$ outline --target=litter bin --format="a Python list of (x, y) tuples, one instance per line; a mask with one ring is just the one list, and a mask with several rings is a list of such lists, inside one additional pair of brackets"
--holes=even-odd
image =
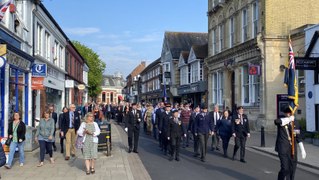
[(29, 126), (27, 126), (26, 129), (25, 142), (24, 149), (26, 152), (30, 152), (34, 150), (39, 147), (39, 145), (35, 140), (35, 136), (37, 129), (33, 127)]
[(111, 155), (111, 148), (112, 150), (111, 143), (111, 124), (105, 121), (99, 125), (100, 127), (101, 132), (99, 136), (98, 137), (99, 140), (98, 145), (98, 151), (106, 151), (106, 155), (109, 156)]

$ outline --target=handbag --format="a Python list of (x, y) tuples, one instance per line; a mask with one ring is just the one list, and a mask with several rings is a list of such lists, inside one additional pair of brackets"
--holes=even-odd
[(82, 149), (84, 145), (83, 141), (84, 137), (85, 136), (79, 136), (78, 134), (75, 145), (77, 149)]
[[(12, 142), (13, 138), (7, 138), (6, 142), (5, 140), (5, 145), (10, 146), (11, 142)], [(16, 130), (20, 123), (18, 123), (15, 127), (13, 131), (14, 132)]]

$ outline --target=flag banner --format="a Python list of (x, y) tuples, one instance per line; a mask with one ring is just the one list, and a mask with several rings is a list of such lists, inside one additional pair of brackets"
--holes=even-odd
[(10, 3), (11, 5), (13, 0), (9, 0), (5, 3), (1, 3), (0, 6), (0, 20), (1, 22), (7, 10), (10, 5)]
[(289, 39), (289, 51), (288, 68), (286, 68), (284, 82), (288, 90), (288, 97), (290, 101), (289, 103), (289, 107), (292, 111), (293, 113), (293, 115), (298, 107), (298, 86), (297, 81), (295, 68), (294, 53), (292, 47), (290, 37)]

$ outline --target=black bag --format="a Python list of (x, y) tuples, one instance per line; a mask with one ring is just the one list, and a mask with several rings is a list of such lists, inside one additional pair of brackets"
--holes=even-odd
[(10, 146), (11, 143), (13, 138), (9, 138), (5, 141), (5, 145)]
[(6, 156), (2, 146), (2, 144), (0, 144), (0, 167), (4, 166), (6, 163)]

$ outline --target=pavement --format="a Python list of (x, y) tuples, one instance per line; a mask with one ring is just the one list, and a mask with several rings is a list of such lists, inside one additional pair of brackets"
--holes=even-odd
[(39, 156), (39, 148), (31, 152), (25, 152), (25, 163), (23, 167), (19, 167), (19, 161), (18, 157), (14, 159), (14, 163), (12, 169), (8, 170), (3, 167), (0, 168), (0, 172), (2, 179), (15, 180), (15, 179), (24, 180), (60, 180), (79, 180), (83, 179), (98, 180), (102, 179), (117, 180), (148, 180), (152, 178), (149, 175), (139, 157), (138, 154), (132, 153), (127, 153), (127, 137), (122, 128), (116, 125), (112, 121), (112, 147), (111, 156), (106, 156), (104, 152), (99, 152), (95, 167), (96, 173), (92, 175), (86, 175), (84, 161), (80, 150), (77, 150), (76, 157), (72, 158), (68, 161), (65, 161), (63, 156), (60, 152), (59, 144), (57, 142), (58, 150), (53, 155), (55, 161), (54, 165), (49, 163), (49, 156), (46, 155), (44, 163), (45, 165), (41, 167), (37, 167)]
[[(265, 147), (261, 147), (261, 133), (259, 132), (252, 132), (251, 134), (251, 138), (247, 140), (247, 142), (246, 146), (258, 151), (264, 153), (277, 157), (279, 156), (275, 150), (276, 135), (276, 132), (265, 132)], [(305, 167), (313, 172), (318, 173), (319, 171), (319, 158), (318, 154), (319, 150), (319, 146), (316, 146), (307, 142), (303, 141), (306, 153), (307, 154), (306, 159), (302, 159), (301, 157), (301, 153), (298, 145), (297, 147), (298, 153), (298, 164)]]

